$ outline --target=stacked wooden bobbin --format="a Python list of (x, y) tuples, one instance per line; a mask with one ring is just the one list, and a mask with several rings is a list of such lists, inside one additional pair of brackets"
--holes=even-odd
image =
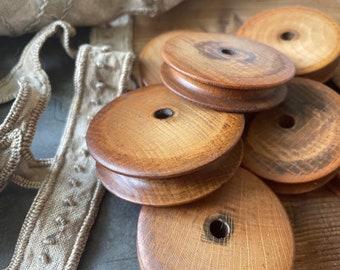
[[(284, 50), (289, 57), (266, 45), (245, 38), (229, 35), (180, 31), (163, 35), (151, 41), (145, 48), (140, 57), (143, 83), (149, 86), (126, 94), (112, 102), (99, 112), (90, 124), (87, 139), (90, 152), (97, 162), (97, 173), (104, 186), (112, 193), (131, 202), (143, 204), (138, 222), (137, 249), (141, 269), (240, 269), (257, 268), (274, 269), (292, 269), (294, 257), (294, 242), (291, 227), (285, 211), (275, 195), (255, 174), (267, 182), (276, 193), (297, 194), (313, 190), (328, 182), (335, 175), (340, 162), (338, 95), (322, 84), (308, 79), (298, 78), (291, 80), (295, 73), (294, 63), (298, 75), (325, 82), (332, 75), (338, 58), (338, 45), (329, 44), (330, 54), (323, 53), (323, 58), (317, 53), (304, 61), (297, 60)], [(301, 55), (300, 49), (311, 52), (316, 49), (315, 44), (308, 47), (305, 38), (306, 30), (304, 26), (293, 28), (290, 21), (300, 21), (293, 8), (283, 8), (285, 12), (296, 14), (289, 20), (283, 20), (272, 11), (274, 22), (261, 23), (265, 33), (270, 30), (278, 43)], [(306, 9), (307, 18), (315, 17), (329, 29), (323, 35), (334, 35), (339, 32), (332, 22), (313, 10)], [(244, 145), (240, 138), (243, 131), (244, 120), (240, 113), (254, 112), (243, 135)], [(284, 29), (271, 31), (277, 21), (283, 22)], [(239, 31), (240, 36), (250, 26), (246, 24)], [(163, 43), (162, 58), (157, 55)], [(162, 80), (165, 85), (151, 85)], [(248, 170), (239, 167), (243, 157), (243, 166)], [(305, 8), (297, 8), (301, 13)]]
[(339, 61), (340, 45), (340, 28), (336, 21), (320, 11), (304, 7), (282, 7), (262, 12), (245, 22), (238, 31), (238, 35), (245, 36), (272, 46), (284, 53), (294, 62), (296, 69), (296, 75), (317, 80), (295, 79), (288, 84), (288, 97), (283, 103), (270, 111), (257, 114), (249, 127), (249, 131), (245, 136), (246, 147), (243, 165), (262, 178), (278, 193), (287, 194), (298, 194), (314, 190), (327, 183), (334, 177), (336, 169), (340, 166), (340, 137), (339, 120), (340, 116), (338, 108), (340, 103), (339, 96), (333, 90), (317, 81), (324, 82), (331, 78), (335, 71)]
[[(256, 176), (245, 170), (239, 168), (243, 154), (241, 137), (244, 125), (244, 115), (231, 112), (246, 112), (268, 109), (283, 101), (287, 94), (286, 83), (294, 76), (294, 65), (287, 57), (265, 45), (243, 38), (219, 34), (191, 33), (177, 34), (166, 42), (162, 53), (166, 63), (162, 66), (161, 75), (166, 85), (151, 85), (126, 94), (110, 103), (95, 116), (88, 129), (87, 138), (88, 147), (97, 164), (97, 174), (107, 189), (121, 198), (143, 205), (138, 224), (137, 247), (141, 269), (184, 269), (188, 268), (225, 269), (232, 265), (243, 267), (267, 264), (268, 268), (290, 269), (293, 263), (294, 245), (291, 228), (285, 211), (270, 189), (263, 184)], [(259, 239), (268, 239), (259, 250), (258, 245)], [(181, 205), (203, 197), (196, 203)], [(269, 239), (276, 243), (274, 249)], [(171, 250), (171, 260), (166, 254)], [(150, 206), (173, 206), (166, 208)], [(264, 223), (267, 230), (261, 230)], [(241, 246), (243, 251), (234, 248)]]
[[(294, 255), (294, 242), (288, 218), (282, 206), (270, 189), (251, 173), (239, 168), (232, 178), (214, 193), (192, 204), (167, 208), (142, 207), (138, 225), (137, 247), (141, 269), (184, 269), (188, 268), (196, 269), (203, 266), (209, 269), (225, 269), (233, 265), (242, 268), (260, 267), (265, 262), (267, 269), (291, 269)], [(288, 58), (270, 47), (242, 38), (220, 34), (192, 33), (183, 33), (166, 41), (162, 54), (166, 63), (162, 65), (161, 72), (162, 79), (168, 88), (178, 96), (185, 97), (180, 102), (191, 108), (228, 115), (232, 112), (248, 112), (268, 109), (283, 101), (287, 93), (286, 83), (294, 76), (294, 66)], [(258, 239), (266, 239), (259, 250)], [(266, 232), (262, 231), (262, 221), (266, 223)], [(235, 245), (242, 247), (243, 252), (235, 249)], [(215, 170), (222, 166), (215, 163)], [(190, 128), (187, 122), (182, 128)], [(153, 97), (148, 89), (149, 99)], [(164, 231), (164, 227), (172, 229)], [(211, 177), (216, 178), (215, 173)], [(253, 224), (250, 229), (249, 224)]]
[(102, 109), (94, 118), (89, 127), (87, 135), (87, 142), (89, 150), (97, 163), (97, 172), (102, 183), (109, 191), (126, 200), (145, 205), (163, 206), (183, 204), (195, 200), (212, 192), (218, 188), (232, 177), (241, 162), (243, 154), (242, 144), (240, 140), (244, 125), (244, 117), (238, 114), (224, 113), (207, 109), (190, 103), (169, 91), (162, 85), (154, 85), (133, 91), (118, 98)]
[(286, 82), (294, 76), (294, 68), (292, 62), (284, 55), (270, 47), (247, 39), (229, 35), (214, 33), (197, 33), (189, 36), (181, 35), (173, 38), (166, 42), (163, 51), (163, 57), (165, 61), (161, 69), (161, 76), (164, 83), (170, 90), (195, 103), (217, 110), (232, 112), (255, 112), (273, 107), (283, 101), (287, 93)]

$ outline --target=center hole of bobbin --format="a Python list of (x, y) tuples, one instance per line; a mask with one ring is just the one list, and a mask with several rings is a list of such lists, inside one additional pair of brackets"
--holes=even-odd
[(169, 118), (173, 116), (174, 115), (174, 111), (168, 108), (164, 108), (160, 109), (154, 112), (153, 116), (158, 119), (162, 119), (161, 120)]
[(278, 120), (278, 123), (281, 128), (283, 128), (287, 129), (291, 128), (295, 125), (295, 121), (294, 117), (293, 117), (289, 115), (281, 115)]
[(229, 48), (221, 48), (220, 47), (219, 52), (225, 55), (232, 56), (236, 54), (237, 53), (233, 50)]
[(280, 40), (289, 41), (295, 38), (296, 36), (296, 34), (295, 33), (291, 31), (287, 31), (287, 32), (282, 33), (280, 37), (282, 39)]
[(228, 237), (230, 234), (230, 227), (228, 223), (224, 220), (221, 218), (219, 218), (214, 220), (210, 223), (210, 227), (209, 227), (211, 234), (215, 237), (219, 239), (222, 239)]

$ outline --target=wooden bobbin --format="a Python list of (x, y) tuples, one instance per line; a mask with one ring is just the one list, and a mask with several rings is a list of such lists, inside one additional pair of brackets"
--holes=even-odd
[(325, 82), (331, 78), (339, 62), (340, 46), (340, 27), (336, 21), (318, 10), (305, 7), (283, 7), (267, 10), (251, 18), (242, 25), (236, 34), (247, 37), (271, 46), (284, 53), (294, 62), (296, 69), (296, 75), (308, 78), (322, 82)]
[(141, 269), (226, 269), (292, 269), (294, 254), (294, 243), (292, 230), (287, 214), (275, 194), (261, 181), (247, 170), (240, 168), (231, 180), (209, 196), (190, 204), (176, 207), (158, 208), (143, 206), (139, 216), (137, 232), (137, 245), (138, 257)]
[(254, 117), (244, 138), (245, 150), (243, 162), (243, 166), (266, 180), (270, 186), (273, 182), (273, 187), (277, 193), (292, 194), (307, 192), (319, 187), (331, 179), (331, 174), (340, 166), (340, 127), (339, 123), (340, 115), (339, 107), (340, 101), (340, 96), (331, 89), (321, 83), (307, 79), (295, 78), (288, 85), (288, 94), (286, 100), (278, 106), (268, 111), (259, 113)]
[(143, 48), (139, 56), (139, 68), (141, 76), (142, 81), (145, 86), (154, 84), (158, 84), (162, 83), (160, 73), (160, 69), (163, 62), (164, 61), (161, 55), (162, 50), (164, 45), (166, 41), (180, 34), (186, 34), (190, 37), (191, 31), (187, 30), (176, 30), (174, 31), (166, 32), (162, 34), (157, 36), (149, 41)]
[(167, 41), (163, 48), (163, 57), (165, 61), (161, 70), (161, 76), (164, 83), (169, 89), (185, 98), (198, 104), (218, 110), (232, 112), (252, 112), (270, 108), (283, 101), (286, 95), (286, 88), (285, 83), (293, 77), (295, 73), (294, 65), (285, 55), (270, 47), (248, 39), (230, 35), (215, 33), (196, 33), (189, 36), (185, 35), (180, 35)]
[[(240, 164), (242, 156), (242, 146), (238, 145), (244, 126), (244, 119), (242, 115), (220, 112), (207, 109), (187, 101), (174, 94), (162, 85), (153, 85), (133, 91), (122, 96), (110, 103), (99, 112), (90, 123), (87, 134), (87, 144), (91, 154), (97, 162), (98, 173), (105, 186), (112, 192), (124, 199), (142, 204), (161, 205), (173, 205), (192, 201), (209, 193), (216, 189), (231, 177)], [(198, 188), (196, 181), (200, 183)]]

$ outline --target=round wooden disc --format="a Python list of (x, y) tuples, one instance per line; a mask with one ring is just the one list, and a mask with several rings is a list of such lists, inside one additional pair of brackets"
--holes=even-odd
[(153, 85), (130, 92), (116, 99), (99, 111), (91, 122), (87, 132), (87, 144), (90, 152), (96, 161), (108, 169), (118, 173), (133, 176), (153, 178), (164, 178), (186, 174), (197, 170), (215, 160), (228, 151), (239, 141), (244, 128), (244, 119), (242, 115), (220, 112), (207, 109), (189, 102), (174, 94), (162, 85)]
[(176, 30), (174, 31), (167, 32), (157, 36), (149, 41), (143, 48), (139, 56), (139, 65), (142, 81), (144, 85), (158, 84), (162, 82), (160, 75), (160, 69), (163, 62), (164, 61), (161, 55), (162, 50), (164, 45), (166, 41), (180, 34), (190, 35), (191, 31), (185, 30)]
[(293, 6), (295, 7), (282, 7), (269, 10), (262, 12), (245, 22), (238, 31), (237, 34), (243, 36), (256, 40), (269, 45), (277, 49), (285, 54), (295, 63), (297, 76), (317, 71), (332, 63), (340, 55), (340, 27), (336, 21), (320, 11), (310, 8)]
[(163, 63), (161, 70), (162, 79), (165, 85), (171, 90), (177, 94), (191, 101), (207, 107), (222, 111), (243, 113), (248, 112), (255, 112), (271, 108), (279, 104), (285, 99), (287, 92), (286, 84), (281, 85), (273, 88), (261, 89), (254, 89), (251, 91), (241, 91), (237, 89), (228, 89), (201, 83), (190, 78), (180, 73), (173, 69), (167, 64)]
[(339, 123), (340, 115), (339, 107), (340, 101), (340, 96), (331, 89), (321, 83), (307, 79), (295, 78), (288, 85), (288, 95), (284, 102), (269, 111), (258, 113), (252, 121), (244, 138), (245, 149), (243, 165), (257, 175), (266, 179), (283, 183), (297, 184), (317, 180), (335, 171), (340, 166), (340, 127)]
[(210, 85), (231, 89), (238, 89), (247, 90), (269, 88), (275, 87), (283, 84), (293, 77), (295, 73), (295, 69), (293, 63), (283, 54), (268, 46), (249, 39), (235, 36), (217, 33), (198, 33), (190, 36), (180, 35), (167, 41), (164, 46), (162, 55), (166, 63), (179, 72), (197, 81)]
[(149, 179), (125, 176), (113, 172), (100, 165), (97, 162), (97, 172), (100, 180), (107, 190), (119, 197), (130, 202), (146, 205), (159, 206), (164, 206), (177, 205), (187, 203), (202, 197), (218, 189), (221, 185), (229, 180), (234, 174), (241, 162), (243, 154), (243, 148), (241, 140), (232, 150), (215, 161), (199, 170), (187, 175), (164, 179)]
[(143, 206), (139, 216), (137, 232), (137, 248), (140, 265), (142, 269), (261, 269), (292, 269), (294, 254), (294, 243), (292, 231), (286, 212), (273, 192), (261, 181), (251, 173), (240, 168), (231, 180), (215, 192), (208, 196), (196, 202), (178, 207), (158, 208)]

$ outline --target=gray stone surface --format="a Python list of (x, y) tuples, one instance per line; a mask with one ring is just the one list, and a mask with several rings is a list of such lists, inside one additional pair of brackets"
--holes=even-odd
[[(136, 251), (136, 228), (140, 206), (129, 203), (107, 193), (104, 197), (102, 205), (96, 221), (91, 232), (85, 251), (79, 265), (79, 269), (126, 269), (130, 270), (139, 269)], [(48, 107), (39, 122), (37, 132), (32, 145), (32, 151), (37, 158), (53, 157), (57, 150), (66, 120), (73, 93), (73, 83), (74, 61), (67, 56), (59, 44), (59, 39), (50, 39), (42, 50), (41, 57), (45, 71), (49, 74), (53, 92)], [(21, 226), (37, 191), (24, 189), (14, 184), (10, 184), (0, 195), (0, 269), (6, 267), (10, 261)], [(17, 61), (24, 46), (28, 43), (32, 36), (26, 34), (25, 36), (12, 38), (0, 37), (0, 77), (5, 76)], [(78, 39), (74, 41), (76, 46), (86, 41), (88, 32), (85, 28), (78, 33)], [(4, 119), (11, 106), (11, 102), (0, 105), (0, 122)]]

